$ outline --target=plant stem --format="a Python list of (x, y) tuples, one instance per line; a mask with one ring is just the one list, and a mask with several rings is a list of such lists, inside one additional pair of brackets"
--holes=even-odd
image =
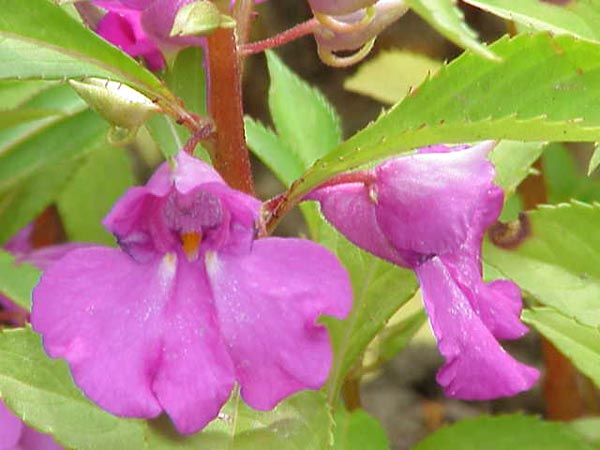
[[(296, 185), (305, 181), (301, 178), (293, 183), (287, 191), (267, 201), (263, 205), (265, 228), (266, 234), (271, 234), (285, 215), (298, 203), (303, 199), (295, 196), (293, 200), (289, 193), (294, 191)], [(368, 187), (376, 181), (374, 174), (369, 171), (355, 171), (353, 172), (343, 173), (333, 177), (319, 185), (314, 190), (341, 184), (361, 183)]]
[(234, 29), (220, 29), (207, 37), (208, 98), (209, 113), (217, 127), (215, 135), (208, 145), (215, 168), (229, 185), (246, 193), (253, 194), (254, 189), (249, 156), (245, 140), (243, 117), (241, 78)]
[(341, 391), (344, 402), (348, 410), (351, 411), (361, 408), (360, 379), (355, 377), (349, 378), (349, 377), (344, 380)]
[(235, 4), (234, 15), (236, 23), (236, 30), (238, 42), (238, 46), (245, 44), (249, 39), (251, 20), (252, 20), (254, 5), (254, 0), (237, 0)]
[(312, 18), (270, 38), (252, 43), (240, 46), (240, 56), (247, 56), (265, 51), (266, 50), (284, 45), (306, 35), (311, 34), (318, 28), (320, 24), (317, 19)]
[(66, 241), (66, 235), (58, 210), (55, 205), (50, 205), (33, 221), (33, 229), (29, 238), (31, 246), (35, 249), (51, 245), (62, 243)]

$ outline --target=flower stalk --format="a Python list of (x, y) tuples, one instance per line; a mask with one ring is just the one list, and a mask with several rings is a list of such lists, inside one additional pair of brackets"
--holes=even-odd
[(242, 100), (241, 77), (237, 48), (234, 29), (220, 29), (207, 38), (208, 99), (209, 114), (213, 118), (216, 128), (214, 139), (210, 141), (208, 147), (214, 166), (228, 184), (234, 188), (250, 194), (254, 193), (254, 188), (248, 151), (245, 140)]

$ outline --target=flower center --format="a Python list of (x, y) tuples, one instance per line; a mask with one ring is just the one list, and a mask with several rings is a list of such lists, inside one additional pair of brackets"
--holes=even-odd
[(189, 261), (193, 261), (198, 257), (200, 245), (202, 241), (202, 237), (201, 233), (191, 232), (187, 232), (180, 235), (183, 249)]
[(210, 234), (219, 228), (223, 221), (223, 209), (220, 199), (211, 193), (200, 191), (182, 194), (175, 191), (166, 199), (162, 212), (166, 227), (177, 235), (180, 240), (182, 248), (188, 259), (192, 261), (198, 258), (202, 242), (206, 240)]

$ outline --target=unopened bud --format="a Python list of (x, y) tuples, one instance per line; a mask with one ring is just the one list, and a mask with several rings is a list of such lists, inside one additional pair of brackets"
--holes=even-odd
[(206, 35), (210, 34), (219, 28), (231, 28), (235, 27), (235, 21), (230, 17), (221, 13), (217, 6), (210, 1), (206, 0), (199, 0), (184, 6), (178, 11), (170, 32), (170, 37), (181, 36), (191, 36)]
[(81, 81), (69, 80), (69, 84), (86, 103), (115, 127), (128, 130), (135, 131), (155, 112), (159, 111), (159, 107), (147, 97), (130, 87), (119, 82), (96, 78), (86, 78)]

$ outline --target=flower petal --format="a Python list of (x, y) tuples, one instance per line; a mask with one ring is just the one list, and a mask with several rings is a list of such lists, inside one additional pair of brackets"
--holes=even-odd
[(139, 264), (119, 250), (99, 247), (93, 247), (74, 251), (46, 270), (33, 294), (32, 323), (34, 330), (42, 334), (45, 349), (50, 356), (68, 360), (76, 384), (97, 404), (116, 415), (148, 418), (157, 416), (162, 409), (151, 388), (154, 375), (160, 362), (161, 337), (159, 312), (169, 297), (174, 277), (174, 268), (157, 257), (151, 264)]
[(191, 264), (183, 257), (178, 260), (177, 277), (172, 296), (162, 315), (164, 333), (160, 365), (152, 387), (161, 405), (170, 416), (180, 433), (192, 433), (199, 430), (216, 417), (223, 404), (227, 401), (234, 384), (234, 373), (233, 364), (221, 339), (211, 294), (203, 268), (196, 264)]
[(21, 420), (17, 417), (7, 408), (0, 402), (0, 450), (12, 450), (14, 446), (16, 446), (20, 438), (24, 426)]
[(458, 249), (466, 240), (472, 227), (479, 226), (474, 219), (480, 207), (484, 207), (489, 197), (488, 191), (493, 187), (494, 170), (492, 164), (485, 158), (493, 144), (485, 143), (471, 148), (445, 153), (420, 153), (406, 157), (390, 159), (376, 168), (377, 177), (378, 221), (384, 234), (397, 249), (410, 250), (424, 255), (441, 254)]
[(207, 183), (215, 182), (224, 184), (223, 180), (216, 170), (206, 163), (189, 155), (183, 151), (179, 151), (174, 159), (174, 168), (171, 167), (168, 162), (163, 163), (155, 172), (146, 185), (146, 188), (158, 196), (165, 196), (174, 186), (179, 193), (185, 194), (195, 189), (200, 185)]
[(437, 381), (444, 389), (447, 396), (468, 400), (483, 400), (512, 395), (528, 389), (536, 382), (539, 376), (538, 371), (515, 360), (500, 346), (472, 308), (469, 301), (444, 264), (437, 256), (418, 266), (416, 271), (421, 284), (423, 298), (433, 330), (437, 339), (440, 352), (446, 359), (446, 364), (438, 371)]
[(221, 330), (235, 364), (236, 376), (241, 386), (241, 395), (250, 406), (262, 410), (271, 409), (283, 398), (297, 391), (308, 388), (317, 389), (323, 385), (329, 373), (332, 357), (330, 341), (325, 327), (315, 322), (322, 313), (343, 319), (351, 309), (351, 289), (348, 275), (334, 256), (323, 247), (309, 241), (298, 239), (264, 238), (255, 242), (252, 251), (247, 255), (207, 253), (207, 272), (215, 298)]
[(138, 261), (146, 262), (173, 249), (178, 244), (172, 232), (166, 226), (162, 212), (168, 191), (163, 196), (159, 196), (145, 187), (134, 187), (129, 189), (117, 202), (103, 221), (105, 228), (117, 237), (119, 245), (131, 256)]
[(408, 264), (405, 258), (414, 259), (414, 255), (403, 255), (391, 245), (381, 230), (377, 221), (376, 210), (376, 200), (374, 191), (363, 183), (346, 183), (317, 189), (306, 196), (305, 200), (316, 200), (320, 202), (321, 210), (326, 219), (351, 242), (381, 258), (406, 267)]

